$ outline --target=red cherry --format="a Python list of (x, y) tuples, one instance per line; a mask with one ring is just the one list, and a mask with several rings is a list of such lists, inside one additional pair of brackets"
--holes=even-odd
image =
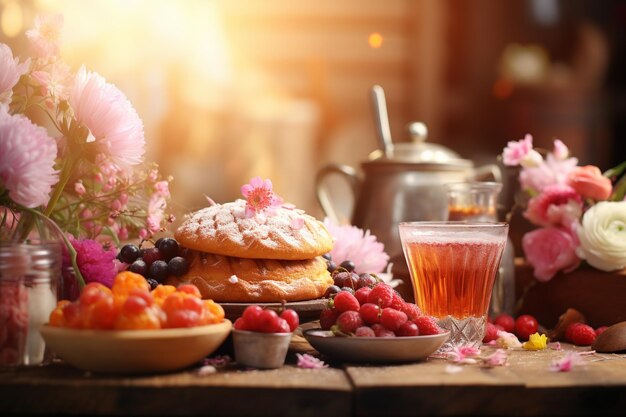
[(516, 319), (515, 324), (515, 334), (522, 340), (528, 340), (530, 335), (536, 333), (538, 329), (538, 322), (533, 316), (529, 315), (521, 315)]
[(299, 325), (299, 317), (297, 313), (297, 312), (292, 309), (284, 309), (280, 315), (281, 318), (285, 320), (288, 324), (291, 332), (295, 331), (296, 329)]
[(515, 328), (515, 320), (511, 315), (505, 313), (498, 315), (494, 320), (494, 324), (501, 326), (503, 330), (509, 333), (513, 333)]

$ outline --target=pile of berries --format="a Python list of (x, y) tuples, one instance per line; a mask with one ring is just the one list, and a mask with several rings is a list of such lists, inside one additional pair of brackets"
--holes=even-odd
[(238, 330), (243, 330), (267, 333), (289, 333), (295, 331), (299, 324), (299, 317), (296, 311), (292, 309), (283, 309), (280, 314), (271, 309), (264, 309), (257, 305), (251, 305), (245, 309), (242, 316), (237, 319), (234, 324), (234, 328)]
[(498, 338), (497, 332), (501, 330), (514, 334), (521, 340), (527, 341), (531, 335), (539, 331), (539, 323), (533, 316), (525, 314), (515, 318), (508, 314), (503, 313), (493, 318), (489, 318), (486, 328), (485, 335), (483, 339), (483, 343), (487, 343)]
[(141, 248), (134, 244), (128, 244), (123, 246), (120, 250), (117, 257), (120, 261), (129, 264), (127, 270), (141, 275), (147, 280), (150, 285), (151, 289), (155, 289), (159, 283), (163, 283), (168, 276), (182, 276), (188, 271), (189, 267), (188, 261), (185, 259), (186, 249), (179, 246), (177, 241), (172, 238), (160, 238), (155, 243), (155, 247), (145, 248)]
[[(356, 291), (364, 287), (372, 287), (383, 281), (374, 274), (367, 273), (357, 274), (354, 270), (354, 263), (351, 261), (345, 261), (339, 266), (335, 266), (330, 259), (328, 260), (329, 270), (333, 279), (333, 285), (329, 286), (325, 292), (324, 297), (327, 298), (332, 298), (340, 292), (345, 291), (355, 294)], [(333, 268), (331, 272), (331, 267)]]
[(152, 291), (143, 276), (127, 271), (117, 273), (111, 289), (99, 283), (92, 282), (86, 285), (77, 300), (72, 302), (65, 300), (59, 301), (49, 318), (50, 326), (81, 329), (116, 330), (129, 330), (191, 327), (219, 323), (224, 320), (224, 309), (212, 300), (202, 300), (198, 288), (191, 284), (183, 284), (177, 288), (170, 285), (159, 285)]
[(320, 326), (325, 330), (330, 330), (338, 336), (375, 337), (399, 337), (440, 334), (444, 331), (437, 324), (433, 317), (423, 314), (415, 304), (406, 302), (392, 287), (383, 282), (379, 282), (372, 287), (366, 286), (357, 289), (354, 294), (348, 291), (340, 291), (328, 302), (328, 307), (322, 310), (320, 317)]

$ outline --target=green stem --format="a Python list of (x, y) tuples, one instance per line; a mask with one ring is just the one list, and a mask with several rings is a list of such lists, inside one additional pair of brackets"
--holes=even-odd
[(77, 161), (76, 157), (70, 154), (66, 160), (63, 166), (61, 171), (61, 175), (59, 181), (56, 186), (54, 192), (49, 201), (44, 212), (45, 216), (49, 216), (52, 212), (55, 206), (62, 194), (71, 176), (71, 174)]
[(79, 289), (82, 290), (86, 285), (83, 277), (77, 264), (77, 253), (73, 246), (65, 234), (55, 222), (45, 215), (35, 210), (27, 208), (22, 209), (36, 216), (40, 217), (52, 227), (56, 231), (58, 235), (63, 241), (67, 248), (70, 255), (70, 260), (76, 276), (79, 285)]

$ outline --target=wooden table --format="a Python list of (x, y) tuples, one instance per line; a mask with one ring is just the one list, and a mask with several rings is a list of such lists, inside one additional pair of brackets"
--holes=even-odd
[[(218, 368), (216, 373), (200, 375), (197, 367), (170, 374), (130, 377), (89, 374), (59, 363), (42, 367), (0, 372), (0, 411), (1, 415), (156, 415), (277, 416), (288, 415), (326, 417), (334, 416), (471, 415), (623, 415), (626, 408), (626, 355), (596, 354), (583, 357), (585, 362), (570, 372), (552, 372), (547, 369), (553, 360), (562, 357), (567, 350), (584, 350), (563, 343), (563, 352), (549, 349), (541, 351), (510, 350), (508, 367), (487, 368), (479, 365), (463, 365), (459, 373), (449, 373), (450, 361), (440, 358), (430, 358), (425, 362), (388, 366), (374, 366), (330, 363), (331, 367), (323, 369), (300, 369), (295, 366), (295, 353), (316, 353), (304, 339), (296, 336), (292, 343), (286, 367), (274, 370), (245, 370), (233, 364)], [(494, 349), (485, 346), (484, 352)]]

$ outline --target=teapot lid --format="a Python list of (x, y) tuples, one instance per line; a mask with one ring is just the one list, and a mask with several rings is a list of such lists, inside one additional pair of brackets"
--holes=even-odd
[(373, 162), (403, 163), (436, 165), (442, 168), (464, 168), (473, 166), (470, 160), (461, 158), (459, 154), (444, 146), (432, 143), (427, 143), (428, 130), (425, 124), (421, 122), (413, 122), (408, 124), (407, 129), (411, 138), (411, 142), (399, 143), (393, 143), (389, 145), (385, 151), (379, 149), (374, 151), (370, 154), (368, 159)]

